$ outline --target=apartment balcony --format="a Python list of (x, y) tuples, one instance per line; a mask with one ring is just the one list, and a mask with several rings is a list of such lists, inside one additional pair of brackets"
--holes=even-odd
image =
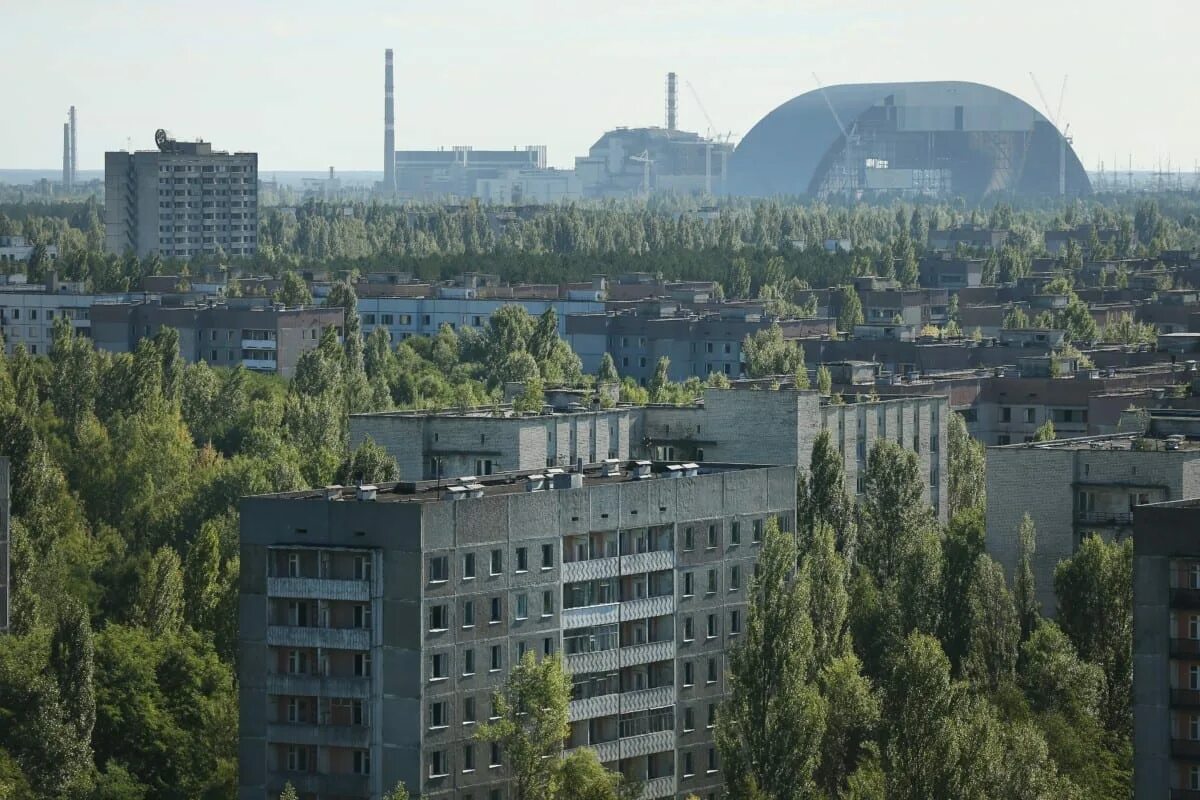
[(569, 718), (570, 722), (586, 719), (617, 715), (623, 710), (622, 694), (614, 693), (580, 700), (572, 700), (569, 704)]
[(281, 793), (285, 784), (290, 782), (300, 795), (311, 794), (322, 796), (339, 796), (370, 797), (370, 777), (361, 775), (347, 774), (298, 773), (280, 771), (272, 773), (268, 783), (269, 796), (276, 797)]
[(620, 740), (616, 740), (587, 746), (595, 752), (599, 761), (606, 764), (616, 762), (621, 758), (622, 753)]
[(657, 800), (660, 798), (674, 798), (677, 790), (677, 783), (674, 775), (648, 779), (641, 784), (642, 788), (641, 798), (644, 800)]
[(674, 729), (647, 733), (620, 739), (620, 758), (630, 758), (640, 756), (646, 756), (661, 752), (674, 751), (676, 742)]
[(370, 597), (370, 582), (366, 580), (344, 580), (315, 578), (268, 577), (267, 594), (272, 597), (356, 601), (368, 601)]
[(370, 744), (370, 729), (364, 726), (342, 725), (321, 725), (313, 723), (302, 724), (280, 723), (268, 724), (267, 733), (268, 741), (274, 743), (319, 746), (329, 746), (353, 748), (367, 748)]
[(620, 561), (620, 572), (625, 575), (632, 574), (653, 572), (675, 568), (675, 553), (670, 550), (664, 550), (621, 556)]
[(579, 674), (617, 669), (621, 665), (619, 651), (615, 648), (606, 650), (588, 652), (566, 655), (565, 665), (568, 671), (573, 674)]
[(243, 349), (262, 350), (277, 350), (277, 342), (273, 339), (266, 340), (256, 339), (241, 339), (241, 346)]
[(619, 607), (620, 621), (629, 621), (672, 614), (675, 610), (675, 599), (673, 594), (643, 598), (622, 602)]
[(1193, 759), (1200, 759), (1200, 741), (1195, 740), (1172, 738), (1171, 743), (1171, 753), (1173, 757)]
[(619, 666), (624, 667), (673, 659), (676, 653), (676, 644), (674, 638), (666, 641), (632, 645), (620, 648)]
[(261, 370), (267, 370), (274, 371), (277, 367), (276, 359), (242, 359), (241, 363), (248, 369)]
[(1193, 609), (1200, 609), (1200, 589), (1184, 588), (1171, 588), (1170, 593), (1171, 607)]
[(596, 605), (565, 609), (561, 612), (561, 628), (565, 630), (580, 627), (590, 627), (615, 624), (623, 619), (623, 604), (614, 603)]
[(1133, 525), (1133, 514), (1129, 511), (1076, 511), (1075, 516), (1076, 525), (1125, 526)]
[(674, 685), (669, 685), (650, 689), (625, 692), (620, 695), (620, 712), (642, 711), (654, 708), (661, 708), (676, 703), (676, 691)]
[(1187, 689), (1171, 689), (1171, 705), (1175, 707), (1200, 708), (1200, 691)]
[(354, 699), (367, 699), (371, 694), (371, 677), (334, 677), (306, 675), (271, 674), (267, 678), (267, 692), (273, 695), (311, 697), (324, 697)]
[(270, 625), (267, 630), (267, 645), (301, 648), (318, 648), (365, 651), (370, 648), (370, 630), (354, 628), (328, 628)]
[(562, 567), (562, 582), (567, 583), (595, 580), (619, 576), (621, 568), (621, 559), (614, 557), (609, 558), (605, 557), (579, 561), (563, 562)]
[(1200, 658), (1200, 640), (1187, 638), (1172, 638), (1170, 642), (1170, 653), (1171, 657), (1191, 657)]

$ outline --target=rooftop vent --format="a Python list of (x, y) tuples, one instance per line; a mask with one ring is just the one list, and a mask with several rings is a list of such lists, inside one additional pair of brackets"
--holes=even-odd
[(684, 474), (683, 466), (679, 464), (671, 464), (666, 467), (667, 475), (672, 478), (678, 478), (683, 476)]
[(538, 473), (527, 476), (525, 487), (527, 492), (536, 492), (545, 490), (546, 486), (546, 475)]
[(331, 485), (324, 488), (325, 499), (331, 501), (340, 499), (341, 493), (344, 488), (340, 485)]
[(685, 477), (696, 477), (699, 473), (699, 465), (693, 462), (689, 462), (682, 465), (683, 472)]
[(442, 499), (446, 501), (456, 501), (464, 499), (468, 496), (468, 490), (466, 486), (448, 486), (443, 494)]
[(650, 478), (651, 474), (651, 462), (647, 460), (639, 460), (634, 462), (632, 476), (633, 480), (641, 480)]
[(605, 459), (603, 469), (603, 476), (609, 477), (618, 476), (621, 474), (620, 462), (619, 459), (613, 458)]
[(561, 489), (582, 488), (584, 481), (584, 476), (582, 472), (574, 472), (570, 473), (560, 473), (553, 476), (553, 485), (555, 489)]
[(372, 501), (376, 500), (378, 488), (374, 485), (360, 485), (357, 490), (357, 499), (360, 501)]

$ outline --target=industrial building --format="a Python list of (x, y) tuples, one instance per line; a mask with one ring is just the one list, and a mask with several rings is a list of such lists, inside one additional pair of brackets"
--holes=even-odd
[(1071, 146), (1050, 121), (1023, 100), (993, 87), (968, 82), (942, 81), (934, 82), (838, 85), (811, 91), (791, 99), (766, 115), (742, 139), (729, 162), (729, 192), (734, 195), (762, 197), (784, 195), (821, 199), (902, 196), (961, 197), (973, 203), (987, 196), (1079, 196), (1091, 193), (1089, 178)]
[(945, 443), (949, 411), (946, 397), (884, 397), (862, 402), (831, 403), (814, 391), (742, 389), (705, 389), (702, 402), (686, 406), (652, 405), (599, 408), (565, 392), (549, 397), (544, 413), (519, 415), (505, 409), (429, 412), (387, 412), (351, 415), (350, 440), (353, 447), (369, 437), (396, 459), (404, 479), (431, 479), (597, 463), (607, 458), (762, 463), (809, 467), (814, 440), (821, 430), (831, 431), (835, 448), (842, 454), (847, 493), (861, 495), (867, 456), (878, 439), (890, 438), (917, 454), (926, 488), (925, 499), (943, 522), (947, 517), (946, 499), (948, 473)]
[(141, 258), (155, 253), (164, 258), (186, 258), (220, 252), (230, 256), (253, 256), (257, 250), (257, 154), (216, 152), (208, 142), (177, 142), (160, 129), (154, 136), (158, 150), (133, 152), (119, 151), (105, 153), (105, 211), (106, 251), (117, 254), (131, 252)]
[(720, 761), (712, 736), (716, 709), (725, 692), (726, 652), (746, 630), (746, 594), (768, 520), (794, 531), (796, 470), (792, 467), (611, 461), (600, 465), (467, 479), (314, 490), (247, 498), (241, 502), (241, 581), (238, 671), (240, 698), (239, 782), (242, 800), (277, 796), (289, 781), (303, 798), (376, 798), (401, 780), (421, 798), (480, 800), (508, 797), (509, 770), (504, 749), (474, 740), (476, 726), (491, 715), (491, 695), (524, 653), (563, 653), (573, 684), (567, 748), (590, 747), (603, 763), (641, 784), (645, 799), (721, 793)]
[(1133, 739), (1134, 798), (1192, 798), (1200, 796), (1200, 537), (1200, 499), (1195, 498), (1139, 506), (1134, 513), (1133, 614)]

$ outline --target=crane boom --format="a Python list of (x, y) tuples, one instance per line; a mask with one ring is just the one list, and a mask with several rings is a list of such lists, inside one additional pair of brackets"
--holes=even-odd
[(708, 125), (707, 137), (712, 138), (716, 129), (711, 118), (703, 104), (698, 94), (693, 85), (686, 78), (685, 82), (698, 107), (701, 111)]
[(844, 138), (848, 141), (850, 135), (844, 125), (828, 96), (822, 83), (815, 71), (812, 75), (830, 112), (839, 128)]

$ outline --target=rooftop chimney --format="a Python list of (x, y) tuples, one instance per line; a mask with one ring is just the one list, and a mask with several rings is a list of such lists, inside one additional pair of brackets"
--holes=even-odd
[(676, 73), (670, 71), (667, 76), (667, 127), (668, 131), (675, 131), (677, 126), (677, 92)]
[(70, 191), (71, 187), (71, 175), (72, 169), (70, 147), (71, 142), (70, 131), (70, 123), (68, 122), (63, 124), (63, 142), (62, 165), (62, 182), (64, 191)]
[(70, 138), (70, 186), (73, 190), (77, 181), (77, 120), (75, 107), (72, 105), (69, 110)]
[(385, 193), (394, 193), (396, 187), (395, 178), (395, 145), (394, 122), (393, 52), (390, 48), (385, 50), (385, 139), (384, 144), (385, 156), (383, 188)]

